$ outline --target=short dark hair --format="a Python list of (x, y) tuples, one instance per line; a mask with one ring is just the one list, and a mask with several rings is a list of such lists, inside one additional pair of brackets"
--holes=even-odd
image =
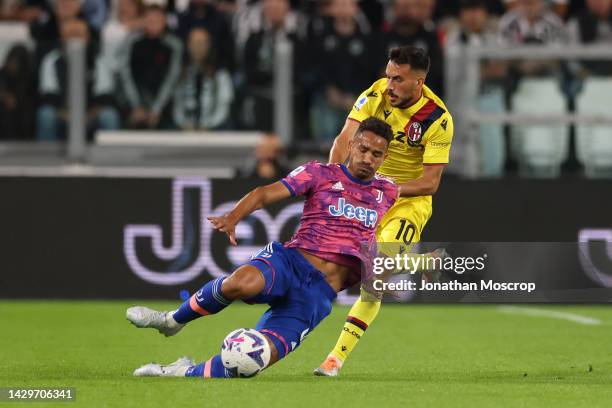
[(393, 133), (391, 126), (384, 121), (375, 117), (369, 117), (360, 123), (357, 133), (360, 133), (364, 131), (369, 131), (385, 139), (389, 145), (394, 138)]
[(412, 69), (421, 70), (427, 73), (430, 67), (430, 59), (425, 50), (411, 45), (402, 46), (391, 48), (389, 52), (389, 60), (399, 65), (408, 64), (410, 65)]

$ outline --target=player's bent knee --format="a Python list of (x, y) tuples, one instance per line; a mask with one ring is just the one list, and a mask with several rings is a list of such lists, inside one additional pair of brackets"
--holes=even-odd
[(381, 295), (382, 294), (376, 293), (372, 293), (362, 287), (360, 290), (360, 298), (362, 302), (367, 303), (371, 303), (380, 304), (382, 300)]
[(222, 295), (231, 300), (240, 299), (248, 299), (256, 296), (265, 288), (265, 280), (261, 272), (253, 266), (249, 265), (243, 265), (232, 273), (229, 277), (224, 280), (221, 289)]

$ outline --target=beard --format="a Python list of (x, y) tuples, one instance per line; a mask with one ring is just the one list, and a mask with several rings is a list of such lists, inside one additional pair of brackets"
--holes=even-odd
[(412, 105), (412, 98), (403, 98), (405, 99), (400, 99), (399, 101), (391, 105), (397, 108), (404, 109)]
[[(395, 98), (395, 101), (393, 102), (390, 101), (391, 106), (402, 109), (409, 107), (413, 102), (413, 95), (412, 93), (409, 97), (401, 98), (395, 94), (393, 94)], [(392, 96), (389, 93), (388, 96)]]

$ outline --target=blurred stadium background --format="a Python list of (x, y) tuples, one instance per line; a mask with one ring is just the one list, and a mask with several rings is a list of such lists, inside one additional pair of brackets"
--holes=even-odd
[[(225, 211), (251, 187), (280, 178), (289, 170), (310, 159), (324, 160), (356, 97), (383, 73), (389, 47), (410, 43), (427, 49), (433, 61), (427, 84), (445, 100), (456, 122), (451, 161), (434, 201), (434, 214), (424, 231), (423, 242), (553, 242), (604, 241), (594, 274), (583, 271), (584, 259), (575, 251), (560, 249), (548, 253), (567, 284), (580, 288), (612, 286), (611, 270), (604, 243), (611, 240), (612, 174), (612, 0), (527, 0), (503, 1), (365, 0), (293, 1), (131, 0), (4, 0), (0, 28), (0, 180), (4, 197), (0, 212), (6, 232), (0, 241), (6, 249), (0, 295), (7, 297), (177, 297), (181, 290), (192, 290), (204, 277), (225, 274), (270, 240), (290, 238), (300, 213), (300, 203), (284, 203), (251, 217), (239, 227), (240, 248), (229, 248), (223, 237), (199, 221), (204, 216)], [(535, 267), (527, 254), (520, 255), (525, 265), (512, 263), (505, 269), (524, 269), (527, 277)], [(97, 284), (87, 289), (73, 283), (75, 279)], [(31, 280), (46, 284), (31, 289)]]
[(612, 88), (612, 68), (610, 0), (491, 0), (487, 1), (383, 0), (259, 0), (3, 0), (0, 10), (0, 175), (145, 175), (194, 174), (214, 177), (253, 176), (275, 178), (292, 165), (310, 158), (324, 158), (356, 97), (384, 72), (387, 49), (398, 44), (415, 44), (431, 54), (432, 67), (427, 84), (445, 100), (456, 122), (452, 161), (447, 173), (470, 178), (519, 176), (547, 178), (612, 176), (609, 101)]
[[(383, 73), (388, 48), (406, 43), (423, 47), (431, 54), (432, 66), (427, 83), (446, 103), (456, 122), (452, 156), (434, 203), (434, 215), (425, 229), (424, 242), (593, 242), (592, 255), (560, 245), (546, 251), (520, 252), (506, 268), (505, 277), (520, 269), (524, 278), (558, 283), (573, 302), (609, 302), (612, 279), (612, 183), (612, 0), (145, 0), (1, 0), (0, 5), (0, 206), (1, 226), (0, 325), (24, 330), (2, 335), (2, 385), (38, 384), (36, 374), (18, 375), (39, 359), (46, 384), (60, 385), (83, 374), (90, 407), (100, 405), (104, 396), (94, 391), (99, 380), (104, 391), (118, 386), (126, 396), (136, 383), (119, 384), (146, 355), (129, 353), (130, 346), (122, 343), (122, 311), (129, 302), (110, 299), (181, 299), (207, 279), (230, 271), (257, 248), (274, 239), (288, 239), (301, 214), (300, 202), (283, 203), (248, 219), (238, 228), (239, 248), (229, 248), (223, 237), (201, 222), (202, 216), (225, 211), (252, 186), (278, 179), (296, 165), (312, 159), (324, 160), (356, 97)], [(435, 334), (425, 339), (408, 334), (426, 353), (411, 353), (421, 368), (405, 372), (401, 352), (384, 355), (394, 381), (422, 376), (413, 391), (428, 390), (424, 405), (443, 405), (456, 394), (486, 405), (487, 383), (499, 392), (499, 406), (514, 406), (513, 392), (533, 405), (572, 394), (578, 406), (597, 406), (610, 375), (583, 377), (591, 362), (609, 373), (610, 359), (600, 352), (611, 320), (607, 308), (584, 309), (584, 314), (600, 317), (602, 327), (567, 331), (563, 323), (533, 323), (526, 332), (522, 315), (509, 322), (494, 308), (425, 308), (409, 325)], [(354, 361), (353, 381), (342, 392), (359, 396), (360, 383), (377, 374), (368, 364), (379, 364), (365, 350), (382, 350), (398, 326), (381, 314), (381, 331)], [(299, 368), (306, 377), (334, 340), (346, 309), (339, 309), (319, 332)], [(86, 364), (75, 374), (69, 367), (97, 353), (95, 349), (127, 359), (113, 370), (97, 370)], [(299, 383), (288, 361), (270, 381), (288, 376), (300, 384), (288, 391), (306, 394), (313, 382)], [(8, 299), (102, 299), (106, 303), (41, 303)], [(459, 330), (478, 325), (471, 312), (490, 323), (477, 333), (480, 343)], [(33, 321), (54, 347), (36, 345), (37, 332), (21, 326)], [(568, 347), (557, 347), (584, 336), (583, 354), (569, 354)], [(83, 345), (75, 339), (106, 331), (111, 338)], [(32, 309), (56, 310), (57, 316), (45, 324)], [(547, 339), (515, 361), (520, 345), (540, 340)], [(159, 343), (146, 343), (153, 354), (175, 358)], [(452, 365), (441, 371), (433, 349), (438, 348)], [(218, 319), (215, 340), (234, 328)], [(134, 400), (117, 399), (108, 406), (142, 406)], [(446, 330), (432, 328), (429, 319), (448, 319)], [(429, 387), (441, 377), (451, 386), (448, 390)], [(522, 386), (523, 364), (536, 370)], [(89, 311), (110, 325), (96, 323), (78, 310)], [(325, 399), (341, 402), (329, 386)], [(159, 389), (143, 405), (160, 401)], [(477, 353), (476, 371), (466, 370)], [(234, 316), (252, 316), (241, 308), (237, 308)], [(398, 319), (403, 305), (388, 313)], [(482, 350), (511, 350), (497, 355)], [(258, 389), (269, 387), (263, 375)], [(29, 356), (11, 362), (11, 355)], [(72, 360), (61, 360), (75, 350)]]

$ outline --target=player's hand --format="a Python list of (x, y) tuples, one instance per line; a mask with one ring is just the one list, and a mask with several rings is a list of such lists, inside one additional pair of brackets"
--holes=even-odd
[(206, 218), (212, 223), (214, 229), (219, 231), (224, 232), (228, 235), (229, 240), (232, 245), (237, 245), (237, 243), (235, 235), (235, 231), (236, 221), (232, 220), (227, 214), (223, 215), (219, 217), (210, 216)]

